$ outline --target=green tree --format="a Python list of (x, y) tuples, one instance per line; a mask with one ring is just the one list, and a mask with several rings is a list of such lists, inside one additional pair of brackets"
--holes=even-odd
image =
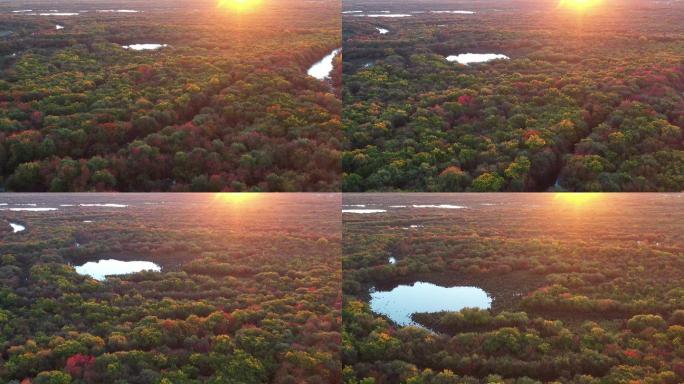
[(500, 176), (496, 174), (492, 173), (483, 173), (474, 180), (471, 187), (473, 191), (480, 192), (495, 192), (500, 191), (506, 181)]

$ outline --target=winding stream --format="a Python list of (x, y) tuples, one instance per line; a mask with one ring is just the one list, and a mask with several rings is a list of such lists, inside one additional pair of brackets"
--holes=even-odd
[(311, 66), (307, 72), (308, 75), (320, 80), (324, 80), (331, 77), (330, 76), (333, 69), (333, 61), (336, 55), (341, 52), (341, 48), (337, 48), (323, 58), (312, 66)]

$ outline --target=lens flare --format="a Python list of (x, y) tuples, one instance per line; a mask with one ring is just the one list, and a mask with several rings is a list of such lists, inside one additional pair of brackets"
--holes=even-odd
[(253, 11), (261, 5), (262, 0), (219, 0), (218, 7), (225, 9), (231, 10), (235, 12), (241, 12), (239, 13), (249, 12)]

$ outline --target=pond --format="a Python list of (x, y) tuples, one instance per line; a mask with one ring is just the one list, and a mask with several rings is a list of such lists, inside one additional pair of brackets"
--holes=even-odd
[(414, 204), (412, 208), (425, 208), (446, 209), (466, 209), (466, 207), (464, 206), (449, 204), (440, 204), (438, 205), (434, 204), (422, 205), (418, 205)]
[[(397, 14), (385, 13), (381, 13), (379, 14), (369, 14), (365, 15), (366, 17), (375, 18), (387, 17), (388, 18), (400, 18), (413, 16), (410, 14)], [(360, 15), (358, 16), (362, 16), (364, 15)]]
[(86, 207), (99, 207), (120, 208), (125, 208), (129, 206), (124, 204), (108, 203), (95, 203), (85, 204), (81, 203), (83, 204), (79, 204), (79, 206)]
[(97, 280), (101, 281), (107, 278), (105, 276), (116, 275), (122, 275), (144, 271), (152, 271), (159, 272), (162, 268), (158, 265), (148, 261), (123, 261), (112, 259), (104, 259), (96, 262), (88, 262), (81, 266), (75, 266), (76, 272), (82, 275), (88, 275)]
[(444, 10), (442, 11), (430, 11), (430, 13), (439, 14), (467, 14), (471, 15), (476, 13), (474, 11), (458, 10)]
[(17, 212), (25, 211), (30, 212), (40, 212), (57, 211), (58, 209), (59, 208), (45, 207), (13, 207), (9, 208), (0, 208), (0, 210), (7, 210)]
[(490, 61), (503, 59), (504, 60), (511, 59), (507, 56), (502, 54), (484, 54), (467, 53), (463, 54), (446, 56), (446, 60), (451, 62), (455, 61), (461, 64), (466, 65), (473, 63), (481, 63)]
[(168, 46), (167, 44), (145, 43), (141, 44), (134, 44), (123, 46), (122, 47), (126, 49), (131, 49), (136, 51), (149, 50), (155, 50), (163, 48)]
[(424, 228), (424, 225), (414, 224), (407, 227), (403, 227), (404, 230), (416, 230), (422, 228)]
[(419, 325), (411, 320), (411, 313), (432, 313), (444, 311), (457, 311), (466, 308), (490, 309), (492, 302), (491, 297), (483, 290), (477, 287), (466, 286), (443, 287), (427, 282), (416, 282), (412, 285), (399, 285), (389, 291), (371, 291), (370, 309), (379, 314), (385, 315), (400, 326)]
[(137, 13), (141, 12), (137, 10), (123, 9), (110, 9), (106, 10), (98, 10), (95, 12), (102, 13)]
[(80, 14), (76, 12), (44, 12), (37, 15), (42, 16), (77, 16)]
[(348, 213), (363, 214), (382, 213), (387, 212), (386, 210), (382, 209), (344, 209), (343, 208), (342, 213)]
[(10, 222), (9, 224), (12, 228), (14, 233), (20, 232), (25, 230), (26, 228), (25, 226), (15, 223)]
[(332, 72), (333, 68), (333, 60), (335, 57), (341, 50), (340, 48), (337, 48), (323, 58), (312, 66), (310, 68), (307, 72), (308, 75), (317, 78), (315, 79), (323, 80), (330, 77), (330, 73)]

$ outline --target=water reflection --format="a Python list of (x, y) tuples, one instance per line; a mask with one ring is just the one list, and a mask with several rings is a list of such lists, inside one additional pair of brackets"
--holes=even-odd
[(160, 266), (154, 263), (147, 261), (123, 261), (112, 259), (108, 259), (106, 260), (100, 260), (96, 262), (88, 262), (81, 266), (75, 267), (77, 273), (84, 275), (88, 275), (97, 280), (103, 281), (107, 276), (114, 275), (121, 275), (144, 271), (153, 271), (157, 272), (161, 270)]
[(387, 316), (400, 326), (418, 325), (411, 320), (411, 313), (431, 313), (443, 311), (458, 311), (464, 308), (474, 308), (487, 309), (491, 307), (492, 300), (484, 290), (476, 287), (459, 286), (451, 287), (444, 287), (425, 282), (417, 282), (412, 285), (400, 285), (389, 291), (375, 291), (371, 292), (370, 306), (373, 311)]
[(131, 49), (136, 51), (151, 50), (157, 50), (168, 46), (169, 45), (165, 44), (147, 43), (145, 44), (134, 44), (122, 46), (123, 48), (127, 49)]
[(510, 58), (506, 55), (500, 54), (486, 54), (464, 53), (466, 54), (453, 55), (447, 56), (446, 60), (451, 62), (455, 61), (461, 64), (466, 65), (473, 63), (481, 63), (501, 59), (505, 60)]
[(342, 213), (348, 213), (363, 214), (382, 213), (387, 212), (386, 210), (382, 209), (344, 209), (343, 208)]
[(308, 75), (317, 78), (315, 79), (323, 80), (330, 77), (330, 73), (332, 72), (333, 68), (333, 60), (337, 54), (342, 50), (338, 48), (334, 50), (318, 62), (313, 65), (307, 72)]

